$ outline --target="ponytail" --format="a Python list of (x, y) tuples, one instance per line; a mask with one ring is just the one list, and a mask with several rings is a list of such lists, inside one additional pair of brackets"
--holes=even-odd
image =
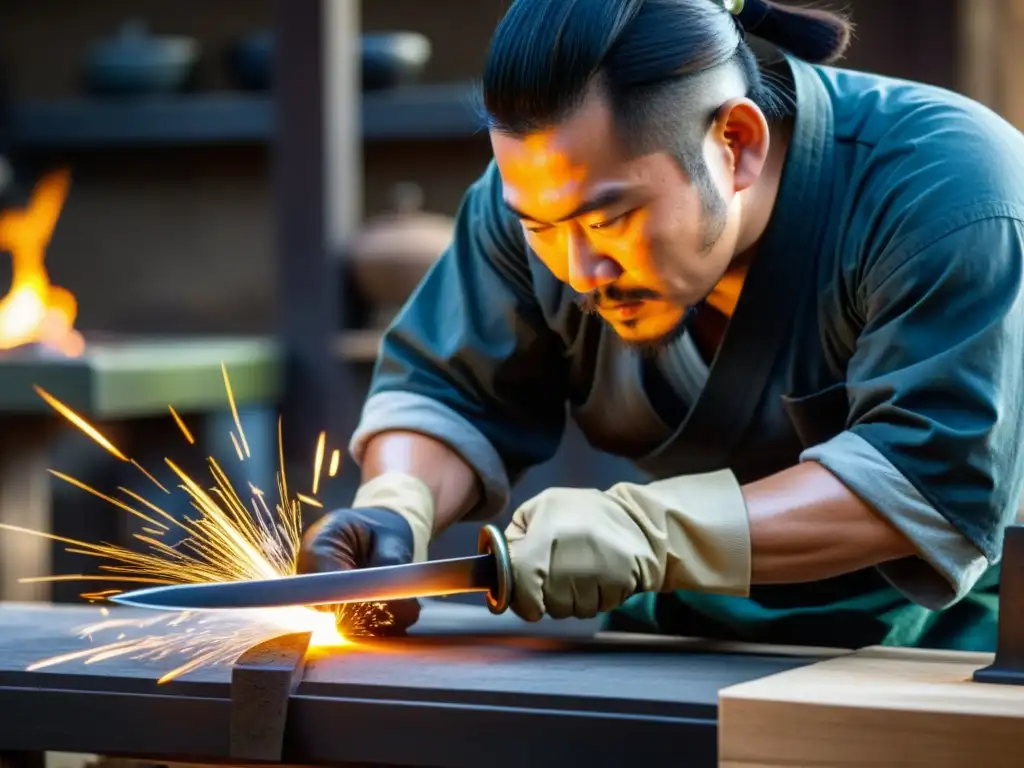
[(828, 64), (840, 58), (845, 52), (850, 42), (853, 26), (849, 19), (840, 14), (824, 10), (786, 6), (772, 0), (736, 0), (731, 4), (741, 6), (735, 18), (744, 31), (775, 45), (798, 58), (811, 63)]

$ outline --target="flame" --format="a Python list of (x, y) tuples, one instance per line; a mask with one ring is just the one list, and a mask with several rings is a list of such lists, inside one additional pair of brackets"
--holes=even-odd
[(44, 264), (45, 252), (67, 196), (70, 180), (69, 171), (59, 170), (46, 175), (38, 182), (25, 209), (10, 209), (0, 212), (0, 250), (10, 251), (12, 262), (12, 280), (10, 290), (0, 300), (0, 349), (6, 350), (37, 342), (71, 357), (80, 356), (84, 350), (84, 339), (74, 327), (77, 311), (77, 301), (69, 291), (51, 284)]
[[(278, 501), (271, 506), (262, 490), (250, 484), (250, 502), (244, 502), (216, 458), (206, 457), (213, 483), (206, 488), (169, 457), (164, 460), (198, 515), (175, 518), (154, 501), (125, 488), (116, 489), (124, 498), (112, 497), (54, 469), (49, 473), (141, 520), (145, 527), (133, 537), (146, 546), (143, 551), (106, 543), (90, 543), (2, 523), (0, 528), (15, 533), (44, 537), (67, 545), (67, 551), (101, 559), (96, 573), (24, 578), (22, 582), (65, 581), (173, 584), (280, 578), (294, 574), (302, 529), (301, 506), (323, 507), (317, 497), (327, 434), (320, 434), (315, 452), (312, 494), (289, 494), (284, 468), (281, 423), (278, 419)], [(335, 613), (305, 606), (232, 612), (230, 619), (209, 613), (159, 613), (143, 618), (105, 619), (80, 629), (80, 637), (91, 641), (96, 633), (115, 632), (114, 641), (34, 662), (30, 670), (78, 660), (90, 664), (118, 657), (157, 660), (178, 657), (185, 659), (159, 679), (162, 683), (204, 666), (229, 663), (254, 644), (282, 633), (312, 632), (310, 649), (336, 648), (350, 644), (349, 637), (368, 634), (393, 620), (382, 604), (341, 605)], [(171, 494), (153, 475), (121, 451), (91, 423), (38, 386), (36, 391), (55, 411), (116, 458), (134, 465), (163, 494)], [(222, 371), (240, 442), (231, 431), (240, 462), (249, 457), (249, 447), (236, 411), (226, 368)], [(89, 601), (104, 601), (120, 589), (92, 590), (81, 595)], [(170, 412), (189, 445), (195, 440), (172, 407)], [(163, 538), (171, 532), (183, 535), (178, 543), (170, 544)]]

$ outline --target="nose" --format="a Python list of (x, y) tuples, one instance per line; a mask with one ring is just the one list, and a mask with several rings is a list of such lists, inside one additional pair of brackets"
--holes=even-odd
[(570, 285), (576, 293), (585, 294), (612, 283), (619, 277), (622, 271), (615, 261), (596, 251), (580, 227), (572, 225), (568, 237), (568, 268)]

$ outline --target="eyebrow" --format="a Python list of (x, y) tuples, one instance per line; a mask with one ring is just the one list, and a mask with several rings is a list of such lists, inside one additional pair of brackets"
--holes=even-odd
[(563, 222), (597, 210), (613, 206), (621, 202), (626, 196), (628, 191), (627, 187), (615, 187), (600, 192), (580, 205), (568, 214), (553, 222), (547, 222), (525, 213), (506, 200), (502, 199), (506, 207), (519, 218), (541, 224), (549, 223), (551, 224)]

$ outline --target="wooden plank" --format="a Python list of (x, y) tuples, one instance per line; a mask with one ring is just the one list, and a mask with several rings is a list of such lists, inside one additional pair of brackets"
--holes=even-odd
[(231, 692), (230, 754), (232, 759), (281, 762), (289, 700), (302, 677), (312, 632), (299, 632), (274, 637), (249, 649), (232, 665)]
[(1018, 743), (1024, 724), (1024, 687), (976, 683), (971, 680), (974, 671), (992, 662), (992, 654), (966, 653), (874, 647), (721, 690), (719, 698), (719, 764), (733, 768), (805, 765), (875, 766), (903, 765), (1003, 767), (1021, 765)]
[(52, 355), (33, 347), (13, 350), (0, 357), (0, 412), (11, 414), (53, 414), (52, 409), (33, 391), (36, 384), (82, 414), (97, 419), (127, 418), (166, 413), (168, 403), (181, 413), (221, 410), (229, 407), (220, 364), (227, 366), (236, 403), (241, 407), (252, 403), (273, 404), (280, 395), (280, 360), (277, 345), (272, 340), (255, 338), (86, 339), (87, 351), (82, 357), (73, 359)]

